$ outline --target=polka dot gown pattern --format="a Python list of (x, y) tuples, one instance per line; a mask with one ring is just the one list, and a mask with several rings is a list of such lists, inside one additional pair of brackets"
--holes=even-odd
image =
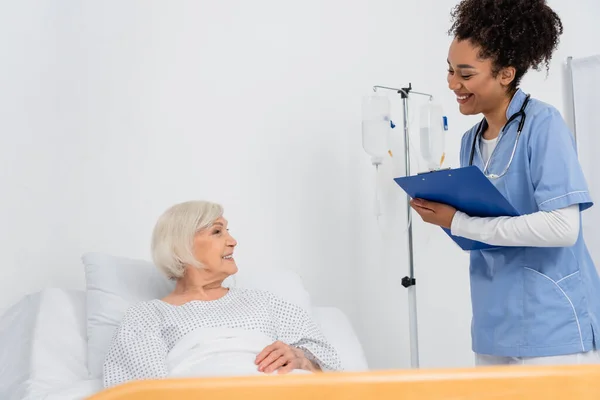
[(231, 288), (227, 294), (221, 298), (213, 301), (191, 301), (178, 307), (159, 300), (143, 302), (127, 310), (110, 346), (104, 365), (104, 386), (109, 387), (134, 380), (163, 378), (168, 376), (166, 361), (168, 353), (181, 338), (199, 327), (217, 328), (221, 327), (257, 330), (268, 336), (274, 341), (278, 340), (303, 350), (307, 357), (318, 364), (324, 370), (342, 370), (338, 354), (331, 344), (327, 342), (320, 329), (304, 309), (280, 299), (267, 292), (249, 289)]

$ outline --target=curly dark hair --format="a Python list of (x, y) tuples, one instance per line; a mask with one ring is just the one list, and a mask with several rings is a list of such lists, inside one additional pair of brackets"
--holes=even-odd
[(512, 92), (516, 91), (522, 78), (531, 67), (539, 72), (543, 64), (549, 72), (549, 65), (553, 52), (558, 46), (560, 36), (563, 32), (563, 26), (559, 17), (547, 4), (546, 0), (462, 0), (451, 12), (452, 26), (448, 33), (459, 40), (468, 40), (473, 44), (481, 49), (479, 56), (484, 59), (492, 59), (494, 77), (498, 74), (501, 69), (507, 67), (514, 67), (516, 71), (515, 78), (508, 89)]

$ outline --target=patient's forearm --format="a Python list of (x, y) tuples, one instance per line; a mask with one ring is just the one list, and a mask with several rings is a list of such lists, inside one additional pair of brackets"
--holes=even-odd
[(309, 369), (313, 372), (321, 372), (322, 370), (318, 363), (312, 360), (309, 360), (310, 366), (311, 364), (311, 369)]
[(318, 372), (323, 371), (315, 356), (308, 350), (301, 347), (296, 347), (295, 350), (296, 354), (302, 359), (301, 365), (301, 369), (307, 370), (313, 372)]

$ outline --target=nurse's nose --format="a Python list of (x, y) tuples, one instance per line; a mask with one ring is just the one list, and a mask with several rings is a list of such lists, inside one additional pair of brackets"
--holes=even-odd
[(453, 91), (457, 91), (461, 89), (462, 87), (461, 83), (458, 81), (454, 75), (449, 74), (447, 80), (449, 89)]

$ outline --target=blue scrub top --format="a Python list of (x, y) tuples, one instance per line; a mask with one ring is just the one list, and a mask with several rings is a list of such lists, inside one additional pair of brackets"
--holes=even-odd
[[(500, 356), (531, 357), (562, 355), (592, 350), (600, 337), (600, 278), (585, 244), (581, 230), (576, 244), (571, 247), (506, 247), (487, 250), (470, 251), (470, 274), (473, 317), (472, 322), (472, 348), (475, 353)], [(532, 98), (526, 108), (526, 119), (512, 163), (505, 176), (490, 180), (521, 214), (555, 210), (577, 204), (582, 212), (593, 205), (583, 172), (578, 161), (575, 139), (556, 108)], [(499, 141), (488, 166), (488, 173), (500, 174), (505, 168), (513, 150), (520, 118), (518, 118), (507, 127), (503, 138)], [(462, 139), (460, 160), (461, 166), (468, 166), (473, 142), (479, 123), (464, 134)], [(508, 107), (507, 118), (520, 110), (526, 95), (519, 89)], [(483, 170), (483, 162), (478, 139), (472, 164)]]

